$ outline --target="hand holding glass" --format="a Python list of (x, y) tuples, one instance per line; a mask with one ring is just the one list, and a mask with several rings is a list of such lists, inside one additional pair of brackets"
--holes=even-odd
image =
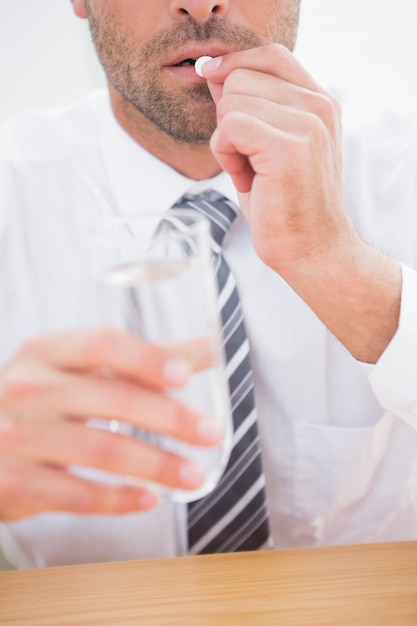
[(100, 322), (135, 333), (147, 341), (169, 346), (189, 362), (194, 372), (186, 386), (178, 390), (165, 392), (212, 416), (224, 428), (224, 438), (220, 445), (213, 448), (196, 447), (162, 434), (133, 428), (123, 423), (112, 424), (112, 429), (145, 439), (148, 443), (197, 462), (205, 471), (206, 479), (199, 489), (194, 491), (172, 489), (160, 484), (151, 486), (163, 497), (180, 502), (192, 501), (206, 495), (215, 487), (225, 468), (230, 452), (233, 429), (221, 337), (221, 330), (217, 301), (218, 293), (210, 241), (210, 224), (207, 218), (192, 209), (173, 209), (161, 214), (146, 214), (112, 219), (99, 225), (92, 234), (92, 248), (96, 279), (98, 307)]

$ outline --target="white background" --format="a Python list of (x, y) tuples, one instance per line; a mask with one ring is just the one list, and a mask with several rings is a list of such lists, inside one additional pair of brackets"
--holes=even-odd
[[(417, 98), (417, 0), (302, 0), (302, 16), (296, 54), (321, 83), (346, 88), (359, 98), (374, 100), (397, 100)], [(76, 99), (93, 87), (104, 84), (104, 78), (92, 48), (86, 23), (73, 17), (70, 0), (0, 0), (0, 120), (16, 111), (28, 108), (60, 104)], [(0, 554), (0, 569), (7, 567)]]
[[(346, 88), (360, 98), (389, 100), (417, 98), (417, 0), (302, 0), (302, 16), (296, 54), (321, 83)], [(33, 107), (54, 105), (77, 99), (92, 87), (104, 84), (102, 73), (92, 48), (86, 23), (73, 16), (70, 0), (2, 0), (0, 8), (0, 120), (15, 111)]]

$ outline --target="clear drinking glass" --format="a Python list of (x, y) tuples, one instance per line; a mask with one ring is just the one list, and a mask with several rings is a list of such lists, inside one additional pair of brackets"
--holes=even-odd
[(152, 483), (152, 487), (163, 497), (180, 502), (192, 501), (210, 492), (216, 485), (225, 468), (230, 452), (233, 429), (221, 338), (221, 328), (217, 302), (218, 292), (210, 243), (210, 223), (206, 217), (191, 209), (172, 209), (160, 214), (145, 214), (115, 218), (102, 223), (92, 232), (92, 249), (99, 318), (100, 323), (133, 332), (150, 342), (174, 346), (197, 367), (197, 371), (183, 389), (166, 391), (171, 395), (211, 415), (224, 428), (224, 437), (220, 445), (213, 448), (204, 448), (190, 445), (166, 435), (132, 428), (121, 421), (110, 425), (111, 430), (142, 438), (151, 444), (198, 462), (206, 472), (206, 481), (197, 491), (179, 490)]

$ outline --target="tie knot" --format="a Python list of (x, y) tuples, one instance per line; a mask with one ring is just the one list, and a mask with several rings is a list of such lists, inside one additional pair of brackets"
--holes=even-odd
[(205, 215), (209, 220), (211, 224), (211, 235), (216, 244), (221, 247), (225, 236), (234, 219), (236, 218), (237, 214), (233, 204), (225, 197), (212, 190), (207, 190), (200, 194), (193, 196), (186, 194), (178, 201), (175, 204), (172, 208), (191, 208)]

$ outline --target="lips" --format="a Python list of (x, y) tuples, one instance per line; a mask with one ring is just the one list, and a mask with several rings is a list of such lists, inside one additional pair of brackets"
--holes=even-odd
[(193, 46), (178, 52), (175, 57), (166, 64), (167, 66), (176, 67), (181, 67), (194, 66), (197, 59), (204, 56), (216, 57), (224, 55), (231, 51), (223, 48), (212, 46), (209, 47)]

